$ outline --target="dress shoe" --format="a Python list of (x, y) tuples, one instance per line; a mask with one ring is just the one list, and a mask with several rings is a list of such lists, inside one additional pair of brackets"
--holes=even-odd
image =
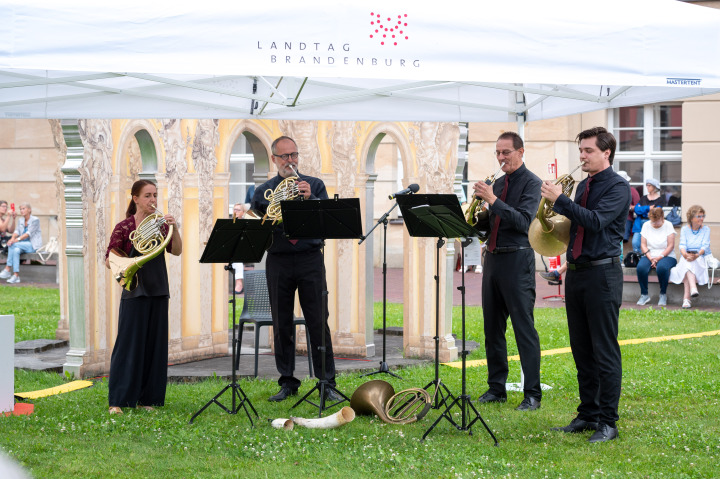
[(571, 422), (568, 426), (561, 427), (551, 428), (551, 430), (556, 431), (560, 431), (568, 433), (578, 433), (590, 430), (597, 431), (598, 423), (596, 422), (586, 421), (576, 417)]
[(324, 394), (325, 392), (325, 401), (328, 402), (336, 402), (344, 400), (344, 398), (337, 393), (337, 392), (332, 389), (325, 389)]
[(289, 397), (297, 395), (297, 389), (294, 390), (288, 387), (281, 387), (280, 391), (276, 394), (267, 399), (272, 402), (278, 402), (283, 401)]
[(618, 429), (616, 427), (612, 427), (606, 424), (599, 424), (599, 425), (596, 431), (590, 438), (587, 442), (593, 443), (602, 442), (606, 442), (615, 439), (619, 437)]
[(506, 396), (499, 396), (494, 394), (488, 391), (481, 395), (478, 399), (478, 403), (502, 403), (506, 402), (507, 398)]
[(531, 397), (525, 397), (521, 403), (515, 409), (519, 411), (531, 411), (539, 409), (541, 405), (541, 401)]

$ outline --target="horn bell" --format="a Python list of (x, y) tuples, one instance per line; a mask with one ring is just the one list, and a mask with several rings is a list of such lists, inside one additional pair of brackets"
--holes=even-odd
[(542, 222), (536, 217), (532, 222), (528, 231), (528, 238), (533, 250), (545, 257), (554, 257), (565, 253), (568, 247), (571, 222), (567, 217), (560, 215), (556, 215), (548, 218), (543, 218), (548, 227), (547, 230)]
[(393, 386), (389, 383), (383, 380), (371, 380), (359, 386), (351, 396), (350, 407), (359, 415), (370, 415), (375, 414), (384, 422), (389, 423), (390, 421), (385, 412), (385, 406), (390, 398), (394, 396), (395, 392)]

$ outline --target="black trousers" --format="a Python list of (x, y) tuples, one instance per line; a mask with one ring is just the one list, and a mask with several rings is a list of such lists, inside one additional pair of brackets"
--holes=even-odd
[(327, 307), (327, 297), (325, 297), (325, 318), (322, 317), (322, 309), (323, 291), (327, 290), (324, 274), (323, 256), (319, 250), (293, 254), (267, 254), (266, 273), (273, 320), (274, 345), (276, 366), (280, 375), (279, 386), (298, 390), (301, 381), (294, 376), (295, 355), (293, 312), (296, 290), (310, 337), (314, 373), (317, 378), (321, 378), (322, 363), (321, 356), (322, 333), (324, 327), (326, 348), (325, 355), (326, 368), (325, 376), (331, 386), (335, 386), (335, 369), (330, 331), (327, 321), (329, 315)]
[(536, 293), (534, 253), (532, 249), (524, 249), (512, 253), (498, 254), (486, 253), (483, 266), (482, 301), (489, 391), (496, 395), (505, 396), (508, 371), (506, 332), (508, 315), (511, 320), (520, 357), (522, 370), (524, 375), (524, 395), (541, 401), (542, 396), (540, 377), (540, 350), (539, 337), (534, 325), (534, 310)]
[(571, 348), (577, 371), (580, 399), (578, 410), (578, 417), (588, 421), (597, 421), (614, 427), (618, 417), (618, 407), (621, 390), (622, 370), (621, 351), (617, 340), (619, 311), (621, 305), (623, 284), (621, 264), (608, 264), (580, 270), (568, 270), (565, 290), (567, 315)]
[(119, 310), (118, 333), (111, 357), (109, 384), (109, 406), (134, 407), (138, 405), (153, 406), (164, 406), (167, 379), (168, 345), (168, 297), (143, 297), (122, 299)]

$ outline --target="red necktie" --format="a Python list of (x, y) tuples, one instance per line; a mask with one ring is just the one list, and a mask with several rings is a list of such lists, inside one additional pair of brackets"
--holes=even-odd
[[(499, 215), (496, 215), (492, 232), (487, 247), (488, 251), (492, 252), (495, 249), (499, 224), (501, 219)], [(501, 201), (505, 201), (507, 195), (509, 182), (509, 175), (505, 175), (504, 189), (500, 199)]]
[[(573, 259), (577, 259), (580, 255), (582, 251), (582, 247), (584, 232), (584, 226), (578, 226), (575, 240), (573, 244)], [(588, 177), (585, 190), (581, 199), (581, 203), (580, 204), (583, 208), (586, 207), (589, 194), (590, 184), (592, 180), (592, 177)]]

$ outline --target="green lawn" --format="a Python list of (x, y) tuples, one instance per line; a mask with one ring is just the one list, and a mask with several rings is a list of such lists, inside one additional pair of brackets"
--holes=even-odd
[[(720, 335), (699, 338), (623, 346), (623, 390), (620, 406), (620, 439), (607, 444), (588, 445), (589, 434), (570, 435), (549, 431), (550, 427), (568, 424), (578, 403), (575, 369), (571, 354), (549, 356), (542, 359), (542, 381), (553, 388), (545, 392), (541, 410), (525, 414), (512, 410), (523, 396), (510, 391), (508, 404), (479, 406), (480, 412), (498, 438), (500, 447), (493, 447), (488, 433), (477, 423), (472, 434), (454, 429), (444, 419), (423, 443), (419, 439), (440, 413), (433, 411), (420, 423), (394, 427), (364, 416), (338, 429), (282, 431), (270, 428), (266, 420), (293, 415), (312, 417), (317, 411), (306, 403), (291, 412), (287, 403), (268, 403), (265, 398), (277, 391), (274, 380), (241, 380), (241, 384), (261, 416), (252, 429), (245, 414), (229, 415), (214, 405), (188, 426), (190, 416), (227, 384), (214, 378), (198, 383), (168, 385), (167, 406), (155, 412), (129, 411), (120, 417), (107, 415), (107, 381), (99, 380), (90, 388), (36, 400), (33, 416), (0, 418), (0, 447), (37, 477), (127, 477), (131, 478), (242, 477), (343, 477), (354, 478), (397, 477), (449, 478), (504, 477), (532, 478), (553, 477), (719, 477), (720, 427), (716, 411), (720, 403)], [(720, 330), (720, 317), (717, 313), (645, 310), (621, 312), (620, 339)], [(543, 350), (568, 346), (564, 309), (538, 309), (535, 316)], [(50, 305), (47, 313), (30, 315), (8, 299), (8, 287), (0, 287), (0, 306), (18, 315), (18, 330), (36, 331), (23, 323), (49, 323), (36, 330), (53, 329), (57, 313)], [(67, 380), (56, 374), (16, 371), (16, 390), (33, 390), (62, 384)], [(435, 376), (433, 366), (402, 369), (403, 380), (385, 377), (397, 390), (424, 385)], [(486, 368), (476, 367), (468, 369), (469, 391), (474, 399), (485, 389)], [(467, 308), (468, 337), (483, 344), (480, 308)], [(39, 295), (33, 299), (57, 307), (57, 290), (11, 289), (21, 295)], [(441, 367), (441, 377), (453, 393), (460, 393), (460, 369)], [(338, 377), (338, 389), (349, 395), (367, 379), (351, 374)], [(388, 324), (401, 325), (402, 305), (389, 305)], [(511, 362), (511, 380), (519, 378), (519, 363)], [(509, 329), (508, 346), (511, 354), (516, 349)], [(314, 385), (314, 381), (304, 381), (301, 393)], [(481, 347), (469, 359), (485, 357)], [(461, 422), (458, 408), (453, 416)]]

